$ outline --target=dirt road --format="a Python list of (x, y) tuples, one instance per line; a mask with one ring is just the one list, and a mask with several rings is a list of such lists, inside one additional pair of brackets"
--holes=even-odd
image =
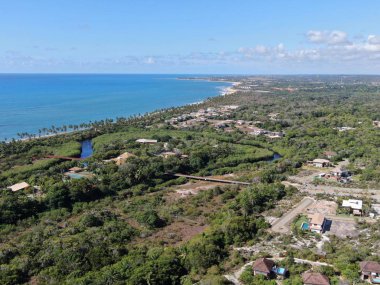
[(320, 193), (329, 194), (337, 196), (347, 196), (349, 195), (358, 198), (363, 198), (363, 196), (366, 196), (379, 202), (380, 202), (380, 190), (374, 189), (347, 188), (334, 186), (320, 185), (305, 184), (295, 183), (284, 181), (283, 184), (286, 185), (291, 185), (297, 188), (302, 192), (306, 192), (312, 194), (316, 194)]
[(309, 197), (305, 197), (301, 202), (297, 204), (297, 206), (287, 213), (282, 217), (273, 223), (272, 226), (271, 230), (278, 233), (288, 233), (290, 230), (290, 226), (291, 222), (295, 219), (297, 215), (303, 212), (309, 206), (315, 202), (315, 200)]

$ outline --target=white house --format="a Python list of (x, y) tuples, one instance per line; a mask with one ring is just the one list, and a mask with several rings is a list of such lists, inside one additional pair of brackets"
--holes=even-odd
[(349, 199), (347, 200), (343, 200), (342, 203), (342, 207), (348, 208), (352, 209), (353, 214), (356, 215), (361, 215), (362, 213), (362, 204), (363, 204), (362, 200)]
[(327, 167), (331, 165), (331, 162), (329, 160), (325, 159), (315, 159), (312, 161), (312, 165), (316, 167)]

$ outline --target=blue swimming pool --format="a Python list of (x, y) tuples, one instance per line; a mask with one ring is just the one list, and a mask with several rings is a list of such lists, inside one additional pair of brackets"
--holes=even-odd
[(309, 224), (305, 222), (303, 224), (302, 222), (301, 229), (305, 231), (308, 230), (309, 230)]
[(69, 173), (68, 176), (72, 179), (80, 179), (84, 177), (85, 176), (75, 173)]

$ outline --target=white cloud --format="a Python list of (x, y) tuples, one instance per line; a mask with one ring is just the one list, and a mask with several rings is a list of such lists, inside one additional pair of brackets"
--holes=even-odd
[(378, 45), (380, 44), (380, 36), (373, 35), (369, 35), (367, 39), (367, 40), (369, 44)]
[(145, 59), (144, 62), (144, 63), (149, 64), (155, 64), (156, 62), (154, 58), (153, 57), (149, 57)]
[(263, 45), (258, 45), (255, 47), (255, 51), (260, 54), (266, 54), (268, 51), (267, 47), (266, 47)]
[(310, 31), (306, 33), (310, 42), (319, 44), (317, 48), (299, 48), (289, 50), (281, 43), (275, 46), (263, 46), (250, 48), (246, 47), (238, 49), (238, 53), (246, 60), (259, 61), (268, 60), (271, 62), (277, 61), (290, 63), (297, 62), (305, 63), (310, 62), (325, 62), (331, 64), (347, 62), (355, 63), (361, 65), (371, 63), (380, 59), (380, 36), (374, 35), (369, 35), (366, 40), (361, 39), (357, 39), (353, 42), (349, 41), (347, 33), (340, 31)]
[(349, 43), (346, 32), (336, 30), (332, 31), (323, 31), (311, 30), (306, 33), (307, 38), (310, 42), (319, 44), (323, 44), (336, 45), (345, 44)]
[[(13, 51), (4, 52), (2, 57), (0, 53), (0, 65), (4, 70), (27, 66), (31, 69), (35, 68), (54, 67), (58, 70), (63, 67), (72, 68), (91, 68), (95, 70), (106, 70), (132, 68), (145, 68), (149, 70), (171, 67), (185, 68), (189, 67), (202, 68), (213, 66), (239, 67), (246, 66), (261, 66), (287, 69), (296, 66), (301, 68), (308, 66), (317, 67), (323, 65), (333, 69), (342, 68), (349, 65), (352, 70), (371, 70), (371, 72), (380, 73), (380, 36), (371, 34), (365, 37), (355, 38), (349, 42), (347, 33), (340, 31), (308, 31), (307, 36), (311, 43), (318, 43), (318, 45), (308, 45), (291, 48), (282, 43), (275, 45), (267, 45), (259, 44), (252, 47), (242, 47), (234, 51), (196, 52), (185, 54), (168, 54), (139, 56), (129, 55), (118, 57), (108, 57), (93, 59), (82, 57), (79, 61), (75, 53), (67, 58), (60, 58), (56, 52), (52, 57), (41, 49), (34, 50), (29, 54), (24, 54)], [(346, 72), (346, 68), (341, 71)]]

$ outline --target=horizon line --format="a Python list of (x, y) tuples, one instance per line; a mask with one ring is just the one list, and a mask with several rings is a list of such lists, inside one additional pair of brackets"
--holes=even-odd
[(380, 73), (133, 73), (103, 72), (0, 72), (0, 76), (3, 75), (187, 75), (222, 76), (380, 76)]

